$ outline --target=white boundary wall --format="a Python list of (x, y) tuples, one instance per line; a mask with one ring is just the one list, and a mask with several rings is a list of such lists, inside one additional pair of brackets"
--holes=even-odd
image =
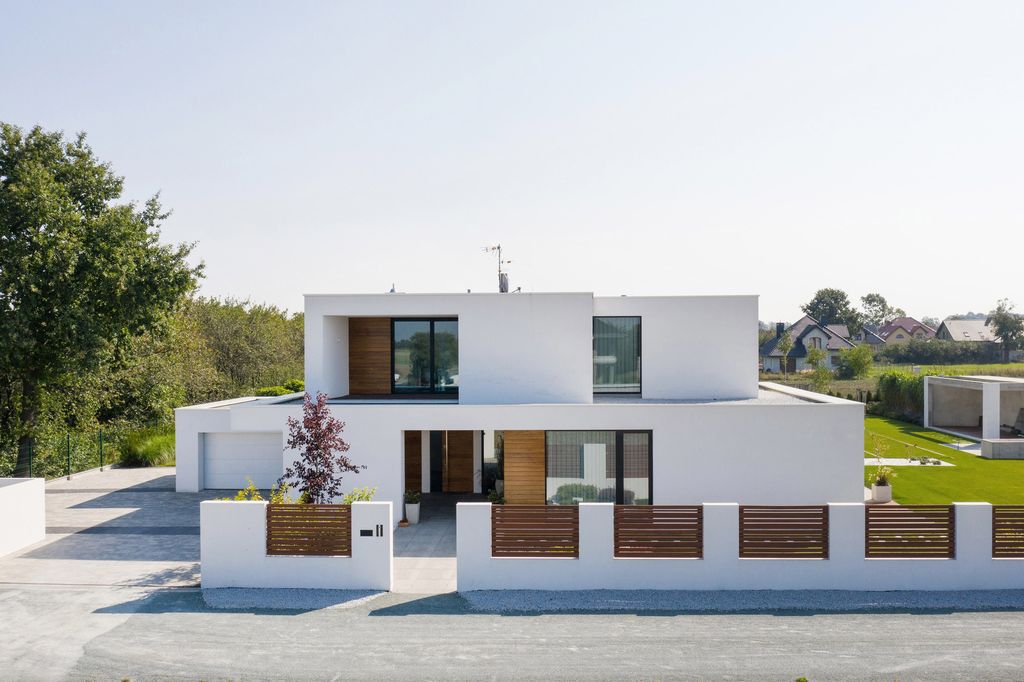
[[(352, 505), (352, 544), (350, 557), (287, 556), (266, 556), (266, 502), (204, 501), (201, 505), (200, 525), (201, 581), (203, 588), (243, 587), (391, 590), (393, 574), (393, 540), (392, 505), (387, 502), (357, 502)], [(374, 530), (370, 537), (360, 536), (360, 530)], [(383, 525), (383, 536), (376, 536), (376, 528)]]
[(491, 558), (491, 505), (487, 503), (459, 503), (457, 510), (457, 534), (458, 590), (538, 589), (543, 590), (635, 589), (732, 590), (765, 589), (912, 590), (1024, 589), (1024, 559), (992, 559), (992, 506), (985, 503), (956, 503), (956, 559), (865, 559), (865, 515), (863, 503), (829, 504), (830, 559), (739, 559), (739, 504), (724, 503), (704, 504), (704, 559), (614, 559), (613, 504), (580, 503), (580, 543), (578, 559), (542, 558)]
[(0, 520), (0, 557), (15, 552), (44, 539), (45, 535), (45, 484), (43, 478), (0, 478)]

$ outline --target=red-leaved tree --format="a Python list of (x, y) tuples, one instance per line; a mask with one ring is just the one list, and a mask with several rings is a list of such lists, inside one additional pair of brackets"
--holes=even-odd
[(356, 473), (367, 467), (355, 464), (344, 454), (350, 447), (341, 437), (345, 424), (332, 416), (328, 407), (326, 395), (318, 391), (315, 402), (307, 392), (304, 398), (302, 422), (289, 416), (288, 420), (289, 434), (287, 444), (288, 448), (300, 451), (300, 457), (284, 473), (278, 484), (294, 481), (308, 503), (319, 504), (328, 503), (341, 494), (341, 484), (344, 473), (351, 472)]

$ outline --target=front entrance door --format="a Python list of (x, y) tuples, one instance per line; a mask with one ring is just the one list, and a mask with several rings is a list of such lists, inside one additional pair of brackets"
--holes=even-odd
[(474, 431), (430, 431), (430, 453), (431, 491), (438, 492), (469, 493), (473, 492), (473, 471)]

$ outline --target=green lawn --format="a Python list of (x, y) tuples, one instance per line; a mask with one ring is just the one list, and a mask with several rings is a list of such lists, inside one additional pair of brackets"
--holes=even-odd
[[(1024, 504), (1024, 460), (988, 460), (947, 447), (955, 438), (909, 423), (877, 417), (867, 416), (865, 423), (865, 451), (872, 452), (872, 434), (878, 434), (888, 447), (883, 457), (908, 457), (925, 455), (953, 463), (954, 467), (937, 466), (895, 467), (896, 477), (893, 482), (893, 495), (896, 502), (907, 504), (947, 504), (953, 502), (987, 502), (995, 504)], [(869, 476), (874, 471), (873, 467), (865, 467), (865, 483), (869, 485)]]

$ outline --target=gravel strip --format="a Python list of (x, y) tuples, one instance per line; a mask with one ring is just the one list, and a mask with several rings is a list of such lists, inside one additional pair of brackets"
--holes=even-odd
[(264, 588), (217, 588), (202, 590), (203, 598), (207, 605), (216, 609), (247, 609), (292, 610), (347, 609), (369, 601), (384, 593), (379, 591), (357, 590), (340, 590)]
[(648, 611), (698, 613), (720, 613), (801, 612), (824, 613), (930, 611), (969, 611), (1024, 610), (1024, 590), (960, 591), (901, 591), (879, 592), (810, 590), (714, 591), (597, 590), (575, 591), (503, 590), (499, 591), (471, 591), (461, 593), (474, 611), (498, 613), (591, 612), (643, 612)]

